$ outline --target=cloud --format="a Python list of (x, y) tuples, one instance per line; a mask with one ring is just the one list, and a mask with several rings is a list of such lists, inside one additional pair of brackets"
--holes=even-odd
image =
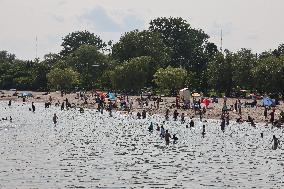
[(125, 32), (129, 30), (137, 29), (141, 29), (144, 25), (144, 21), (136, 15), (131, 11), (115, 10), (108, 10), (100, 6), (97, 6), (92, 9), (86, 13), (79, 17), (79, 20), (86, 23), (87, 24), (91, 25), (96, 31), (103, 32)]

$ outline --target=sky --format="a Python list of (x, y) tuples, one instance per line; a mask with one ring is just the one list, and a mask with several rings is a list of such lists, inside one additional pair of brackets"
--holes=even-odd
[(148, 28), (150, 20), (160, 17), (181, 17), (189, 22), (191, 27), (201, 29), (210, 36), (209, 41), (213, 42), (220, 48), (221, 28), (223, 31), (223, 49), (228, 49), (232, 51), (236, 51), (242, 48), (247, 48), (251, 49), (256, 53), (277, 48), (279, 44), (284, 43), (284, 13), (283, 9), (284, 5), (284, 0), (173, 0), (67, 0), (0, 0), (0, 50), (5, 50), (16, 55), (19, 59), (33, 59), (37, 56), (42, 59), (45, 54), (50, 53), (58, 53), (61, 49), (62, 38), (73, 31), (78, 31), (87, 30), (99, 36), (105, 41), (113, 40), (116, 43), (125, 32), (137, 29), (142, 30)]

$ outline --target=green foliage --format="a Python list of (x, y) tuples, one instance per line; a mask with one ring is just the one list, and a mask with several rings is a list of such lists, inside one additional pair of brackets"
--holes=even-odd
[(145, 57), (139, 57), (131, 59), (128, 61), (126, 61), (121, 65), (116, 66), (113, 72), (110, 72), (112, 85), (114, 89), (123, 90), (129, 92), (133, 91), (134, 92), (138, 92), (142, 88), (145, 86), (147, 79), (147, 73), (149, 69), (149, 64), (152, 60), (151, 61), (151, 57), (147, 57), (143, 56)]
[(152, 66), (152, 67), (157, 68), (165, 66), (168, 62), (170, 57), (170, 49), (166, 47), (159, 33), (156, 33), (147, 31), (143, 31), (139, 32), (138, 30), (133, 30), (135, 31), (128, 32), (123, 35), (120, 39), (119, 42), (114, 45), (112, 51), (112, 56), (116, 59), (121, 62), (129, 60), (129, 59), (143, 56), (147, 56), (151, 57), (155, 61), (152, 63), (157, 64)]
[(233, 57), (232, 70), (233, 68), (233, 74), (232, 78), (235, 89), (236, 87), (240, 87), (242, 89), (248, 89), (253, 87), (253, 83), (254, 83), (253, 79), (252, 70), (255, 66), (257, 61), (256, 55), (251, 52), (251, 50), (245, 49), (241, 49), (241, 50), (234, 54)]
[(215, 89), (218, 93), (225, 91), (227, 96), (231, 92), (233, 87), (232, 80), (233, 72), (232, 65), (233, 55), (230, 51), (226, 51), (226, 55), (219, 53), (214, 60), (209, 63), (207, 71), (209, 85), (211, 89)]
[(71, 67), (80, 74), (80, 79), (81, 87), (88, 89), (92, 89), (96, 84), (99, 77), (100, 78), (103, 73), (109, 66), (109, 61), (107, 56), (100, 52), (98, 50), (95, 46), (87, 45), (83, 45), (80, 47), (72, 53), (66, 58), (66, 64)]
[(272, 55), (269, 56), (260, 60), (257, 64), (252, 70), (253, 76), (254, 76), (255, 88), (262, 92), (280, 92), (284, 95), (284, 54), (279, 57)]
[(93, 34), (88, 31), (77, 31), (69, 34), (63, 38), (63, 41), (61, 45), (63, 48), (63, 50), (59, 53), (63, 56), (66, 56), (78, 49), (81, 45), (91, 45), (95, 46), (100, 50), (105, 50), (107, 46), (100, 38), (100, 37)]
[(50, 86), (55, 89), (71, 89), (77, 85), (79, 84), (79, 74), (71, 68), (65, 68), (63, 69), (54, 67), (48, 74), (48, 81)]
[(187, 75), (187, 71), (181, 68), (174, 68), (170, 66), (164, 69), (165, 68), (162, 68), (158, 69), (154, 76), (154, 81), (157, 86), (161, 89), (164, 90), (168, 89), (169, 90), (174, 90), (179, 89), (183, 87), (185, 83)]

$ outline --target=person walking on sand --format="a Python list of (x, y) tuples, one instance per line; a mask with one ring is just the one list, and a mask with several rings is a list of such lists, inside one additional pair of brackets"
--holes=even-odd
[(56, 114), (57, 113), (54, 113), (53, 120), (54, 124), (56, 125), (57, 124), (57, 120), (58, 118)]
[(267, 106), (265, 106), (264, 113), (265, 121), (267, 118), (268, 114), (268, 110)]
[(166, 145), (169, 145), (171, 136), (168, 132), (168, 130), (166, 130), (165, 137)]
[(273, 123), (274, 121), (275, 115), (275, 111), (274, 108), (270, 114), (271, 118), (270, 117), (270, 122)]

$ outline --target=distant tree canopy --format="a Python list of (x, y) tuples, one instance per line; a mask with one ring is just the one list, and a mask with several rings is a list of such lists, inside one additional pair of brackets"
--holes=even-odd
[(92, 45), (97, 47), (97, 49), (101, 50), (105, 50), (105, 49), (107, 46), (108, 45), (104, 42), (102, 40), (99, 36), (93, 34), (88, 31), (77, 31), (69, 34), (63, 38), (63, 41), (61, 45), (63, 48), (63, 50), (59, 53), (63, 56), (64, 56), (68, 55), (76, 50), (82, 45)]
[(200, 29), (192, 28), (188, 21), (181, 18), (161, 17), (151, 21), (147, 30), (135, 30), (124, 33), (116, 43), (103, 41), (99, 36), (87, 31), (75, 31), (62, 38), (62, 51), (58, 53), (50, 53), (45, 55), (42, 61), (37, 60), (18, 60), (15, 55), (5, 51), (0, 51), (0, 89), (16, 88), (20, 90), (30, 90), (71, 89), (78, 86), (85, 89), (121, 90), (138, 94), (141, 88), (148, 87), (159, 90), (176, 90), (182, 87), (188, 87), (192, 90), (206, 93), (213, 92), (224, 93), (228, 95), (236, 89), (243, 89), (265, 93), (284, 93), (284, 44), (279, 45), (276, 49), (263, 52), (255, 55), (252, 50), (243, 48), (236, 52), (231, 52), (227, 50), (220, 52), (215, 44), (208, 41), (209, 37), (205, 32)]

